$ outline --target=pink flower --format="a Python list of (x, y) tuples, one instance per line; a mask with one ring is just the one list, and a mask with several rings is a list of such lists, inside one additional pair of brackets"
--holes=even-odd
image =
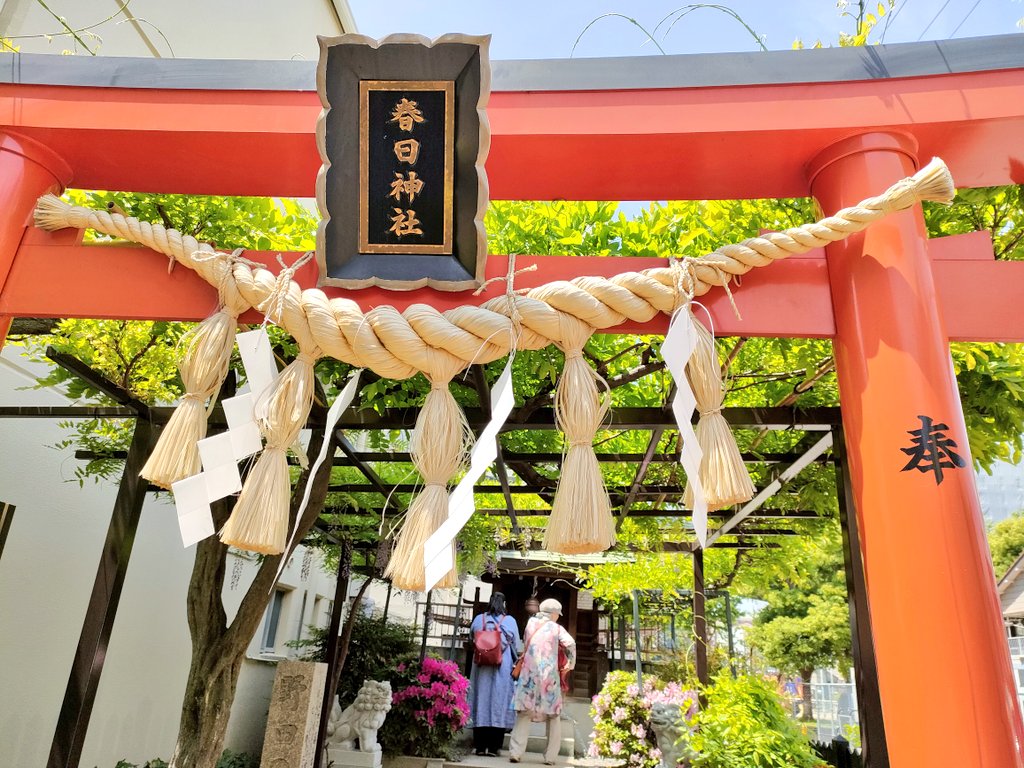
[(655, 747), (650, 750), (649, 754), (650, 758), (656, 760), (660, 760), (662, 757), (662, 752), (659, 748)]
[(600, 756), (597, 744), (592, 742), (589, 746), (587, 752), (587, 757), (592, 758), (596, 758)]
[(639, 765), (642, 761), (641, 755), (637, 753), (632, 753), (629, 758), (629, 762), (632, 764)]
[(614, 741), (609, 745), (609, 749), (612, 754), (616, 755), (620, 754), (622, 750), (624, 745), (621, 741)]
[(646, 730), (642, 724), (635, 724), (631, 726), (631, 731), (633, 735), (639, 739), (644, 739), (646, 736)]
[(632, 684), (627, 687), (627, 694), (631, 697), (638, 697), (640, 693), (640, 690), (637, 684)]
[(615, 710), (612, 716), (612, 720), (616, 723), (620, 723), (627, 718), (627, 714), (624, 708), (618, 706)]

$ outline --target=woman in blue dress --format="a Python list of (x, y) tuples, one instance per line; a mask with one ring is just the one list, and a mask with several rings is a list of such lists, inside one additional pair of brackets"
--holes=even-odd
[(503, 744), (504, 734), (514, 726), (515, 714), (511, 707), (514, 688), (511, 672), (519, 642), (518, 626), (514, 618), (506, 614), (505, 598), (501, 592), (494, 592), (491, 597), (487, 611), (475, 617), (471, 625), (471, 636), (484, 629), (499, 629), (501, 633), (502, 656), (500, 666), (484, 666), (473, 664), (470, 679), (470, 715), (474, 730), (473, 742), (476, 755), (497, 756)]

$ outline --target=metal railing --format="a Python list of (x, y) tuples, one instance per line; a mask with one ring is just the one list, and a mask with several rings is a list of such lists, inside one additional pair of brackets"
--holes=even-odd
[(853, 683), (824, 682), (811, 684), (811, 693), (813, 713), (816, 724), (816, 740), (823, 743), (830, 743), (836, 736), (841, 736), (849, 741), (859, 743), (859, 719), (856, 688)]
[(414, 626), (417, 636), (425, 647), (433, 649), (447, 658), (454, 658), (458, 649), (469, 639), (469, 630), (472, 619), (473, 605), (465, 603), (461, 605), (420, 601), (415, 604)]
[(1024, 636), (1012, 636), (1008, 635), (1007, 640), (1014, 676), (1020, 710), (1024, 713)]

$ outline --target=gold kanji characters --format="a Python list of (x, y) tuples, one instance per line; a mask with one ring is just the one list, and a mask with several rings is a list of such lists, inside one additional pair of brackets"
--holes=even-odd
[(395, 180), (391, 182), (391, 190), (388, 196), (395, 198), (396, 201), (400, 201), (400, 196), (404, 194), (408, 197), (408, 203), (411, 204), (424, 187), (424, 182), (418, 178), (416, 171), (410, 171), (407, 177), (401, 173), (395, 171)]
[(395, 142), (393, 148), (394, 153), (399, 161), (407, 164), (414, 165), (417, 161), (419, 152), (420, 144), (417, 140), (411, 138)]
[(392, 208), (396, 215), (389, 218), (393, 223), (389, 231), (394, 233), (398, 237), (402, 237), (408, 235), (423, 235), (422, 230), (418, 228), (420, 222), (415, 215), (415, 211), (407, 209), (403, 211), (401, 208)]
[(404, 97), (394, 107), (391, 118), (389, 122), (397, 122), (400, 130), (408, 132), (412, 130), (415, 123), (420, 123), (424, 122), (424, 118), (415, 101), (411, 101)]

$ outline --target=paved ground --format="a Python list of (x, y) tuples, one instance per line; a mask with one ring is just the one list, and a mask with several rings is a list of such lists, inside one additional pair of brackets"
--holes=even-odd
[[(509, 761), (507, 752), (503, 752), (499, 757), (485, 757), (468, 754), (461, 761), (448, 763), (444, 765), (460, 768), (508, 768), (512, 765)], [(563, 756), (559, 756), (556, 761), (556, 766), (569, 766), (573, 768), (615, 768), (622, 764), (617, 761), (597, 758), (570, 758)], [(543, 765), (543, 755), (527, 751), (519, 765)]]

